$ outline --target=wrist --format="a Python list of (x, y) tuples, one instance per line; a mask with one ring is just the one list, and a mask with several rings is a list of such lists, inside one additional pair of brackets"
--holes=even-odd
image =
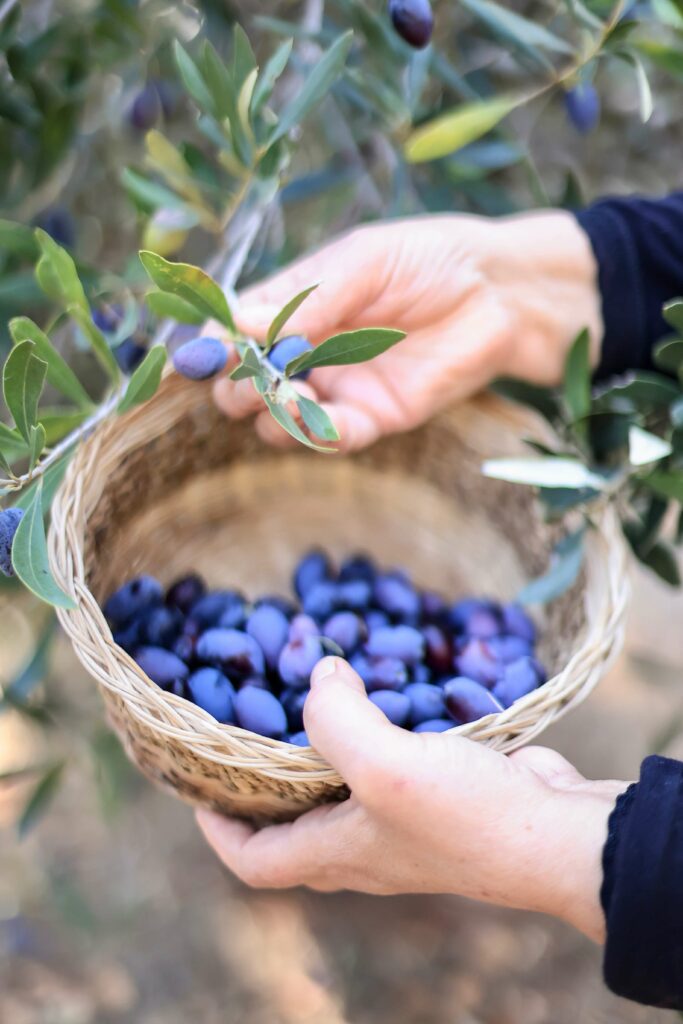
[(561, 381), (566, 356), (575, 337), (584, 327), (590, 331), (592, 364), (598, 364), (603, 331), (597, 265), (588, 238), (574, 217), (569, 212), (553, 210), (512, 216), (488, 222), (489, 227), (485, 253), (487, 276), (497, 287), (511, 320), (510, 339), (503, 356), (503, 373), (543, 385), (554, 385)]

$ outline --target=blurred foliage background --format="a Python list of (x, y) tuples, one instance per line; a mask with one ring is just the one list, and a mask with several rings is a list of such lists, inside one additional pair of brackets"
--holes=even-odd
[[(235, 23), (245, 28), (261, 65), (286, 38), (294, 39), (292, 69), (275, 87), (278, 110), (296, 93), (322, 51), (350, 27), (355, 33), (347, 72), (302, 127), (298, 125), (279, 193), (269, 195), (241, 280), (256, 279), (298, 253), (361, 221), (444, 209), (496, 216), (546, 205), (575, 207), (606, 193), (665, 193), (680, 184), (680, 99), (683, 76), (683, 8), (677, 0), (646, 0), (619, 8), (602, 0), (533, 0), (498, 6), (487, 0), (436, 1), (434, 42), (425, 50), (413, 51), (392, 31), (383, 0), (205, 0), (194, 4), (164, 0), (6, 0), (0, 3), (0, 218), (42, 227), (74, 255), (91, 295), (140, 296), (145, 285), (136, 250), (145, 243), (203, 265), (229, 249), (218, 219), (191, 226), (179, 221), (168, 191), (177, 192), (150, 159), (148, 130), (158, 131), (178, 147), (207, 208), (222, 211), (240, 190), (180, 82), (172, 52), (177, 39), (192, 52), (207, 37), (223, 57), (230, 53)], [(448, 900), (382, 901), (354, 899), (247, 895), (228, 882), (197, 838), (185, 809), (151, 791), (129, 768), (117, 743), (102, 722), (96, 693), (56, 633), (52, 613), (4, 578), (0, 582), (0, 824), (8, 827), (0, 843), (0, 1022), (179, 1021), (287, 1021), (514, 1022), (597, 1020), (665, 1020), (664, 1016), (620, 1005), (599, 988), (597, 955), (578, 938), (522, 914), (514, 917)], [(670, 610), (654, 582), (643, 583), (633, 649), (639, 660), (623, 688), (608, 685), (553, 740), (588, 771), (628, 775), (646, 749), (675, 750), (683, 715), (672, 681), (683, 651), (663, 651), (652, 609)], [(472, 99), (535, 93), (576, 64), (582, 70), (518, 108), (494, 130), (444, 158), (409, 165), (402, 150), (412, 130)], [(6, 322), (25, 313), (45, 325), (50, 313), (33, 274), (34, 247), (0, 229), (0, 351), (10, 348)], [(591, 131), (579, 130), (564, 92), (588, 85), (596, 89), (601, 112)], [(59, 346), (86, 380), (99, 374), (78, 334), (64, 332)], [(144, 338), (154, 325), (143, 317), (135, 329)], [(594, 57), (582, 65), (596, 38), (601, 42)]]

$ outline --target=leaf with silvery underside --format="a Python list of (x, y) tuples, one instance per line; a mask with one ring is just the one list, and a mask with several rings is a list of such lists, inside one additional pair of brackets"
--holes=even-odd
[[(564, 376), (564, 396), (566, 404), (573, 420), (578, 421), (587, 415), (590, 409), (591, 401), (590, 339), (588, 331), (584, 329), (578, 336), (570, 348), (565, 365)], [(581, 425), (579, 433), (586, 433)]]
[(293, 44), (293, 39), (287, 39), (278, 47), (267, 62), (257, 78), (252, 99), (252, 111), (256, 114), (269, 99), (276, 83), (288, 63)]
[(230, 375), (231, 379), (236, 381), (244, 379), (259, 377), (263, 376), (264, 371), (261, 363), (257, 355), (251, 348), (247, 348), (244, 352), (241, 363), (233, 369)]
[(601, 492), (607, 483), (604, 477), (590, 470), (579, 459), (562, 458), (517, 459), (511, 458), (488, 460), (482, 465), (482, 471), (485, 476), (507, 482), (524, 484), (544, 488), (589, 488)]
[(291, 376), (305, 370), (329, 366), (357, 364), (369, 360), (386, 351), (405, 338), (405, 332), (384, 328), (367, 328), (335, 335), (325, 340), (311, 351), (304, 353), (288, 363), (286, 367), (286, 376)]
[(6, 361), (3, 372), (3, 390), (5, 402), (13, 418), (19, 432), (30, 447), (31, 441), (31, 427), (38, 422), (37, 409), (46, 378), (47, 368), (46, 362), (35, 355), (35, 345), (29, 341), (24, 341), (13, 348)]
[(89, 343), (98, 361), (113, 383), (119, 383), (121, 372), (108, 342), (104, 335), (92, 320), (89, 309), (86, 313), (79, 307), (70, 306), (68, 310), (69, 315), (73, 318)]
[(654, 109), (654, 105), (651, 88), (644, 66), (638, 54), (634, 50), (626, 50), (616, 51), (614, 55), (631, 66), (635, 73), (638, 92), (641, 120), (646, 123), (650, 118)]
[(676, 375), (680, 375), (683, 364), (683, 341), (679, 338), (666, 338), (653, 349), (653, 361), (658, 369)]
[(44, 258), (50, 269), (50, 275), (54, 285), (58, 290), (61, 300), (65, 306), (77, 306), (85, 312), (89, 311), (88, 303), (73, 259), (67, 251), (53, 240), (50, 235), (38, 227), (35, 231), (35, 236)]
[(54, 763), (44, 774), (34, 789), (26, 804), (19, 820), (18, 827), (19, 836), (23, 839), (37, 823), (46, 811), (57, 793), (66, 762), (62, 760)]
[(353, 33), (349, 31), (339, 37), (335, 41), (316, 61), (305, 76), (303, 84), (294, 97), (280, 113), (278, 122), (268, 140), (268, 148), (288, 133), (294, 126), (303, 120), (318, 102), (327, 96), (332, 86), (342, 73), (353, 42)]
[(33, 498), (17, 528), (12, 547), (12, 562), (15, 573), (25, 586), (46, 603), (62, 608), (73, 609), (75, 604), (71, 597), (64, 593), (53, 578), (49, 564), (43, 514), (43, 480), (41, 476), (34, 493)]
[(493, 392), (516, 403), (533, 408), (553, 425), (560, 417), (561, 413), (555, 390), (527, 383), (527, 382), (510, 378), (499, 378), (490, 386)]
[(319, 452), (329, 454), (336, 450), (318, 445), (306, 436), (299, 426), (294, 418), (284, 406), (272, 400), (267, 394), (263, 396), (270, 413), (278, 424), (291, 436), (304, 445)]
[(237, 94), (247, 79), (257, 67), (256, 59), (248, 35), (240, 24), (236, 22), (233, 32), (233, 39), (232, 80)]
[(278, 313), (269, 326), (266, 337), (266, 351), (269, 351), (282, 329), (291, 317), (307, 298), (319, 285), (316, 283), (303, 290), (292, 298)]
[(316, 436), (325, 441), (332, 442), (338, 441), (340, 437), (338, 430), (325, 410), (315, 402), (303, 396), (299, 396), (297, 404), (303, 420), (308, 429)]
[(451, 111), (440, 115), (416, 129), (408, 138), (404, 146), (405, 157), (409, 163), (417, 163), (435, 160), (448, 155), (481, 138), (498, 125), (522, 101), (518, 98), (508, 97), (501, 97), (492, 99), (474, 100), (463, 104)]
[(123, 413), (151, 398), (156, 392), (160, 383), (163, 369), (166, 362), (167, 352), (165, 346), (157, 344), (151, 347), (143, 360), (133, 373), (128, 383), (126, 391), (118, 407), (118, 412)]
[(205, 80), (211, 92), (217, 115), (220, 119), (229, 121), (231, 139), (237, 157), (245, 167), (251, 163), (251, 149), (249, 141), (240, 122), (237, 108), (238, 90), (231, 74), (210, 42), (205, 40), (201, 49), (201, 66)]
[(473, 15), (485, 24), (493, 35), (516, 50), (543, 70), (547, 71), (552, 69), (552, 65), (542, 51), (546, 50), (565, 55), (573, 54), (572, 48), (562, 39), (552, 33), (538, 22), (529, 20), (513, 11), (490, 0), (461, 0), (461, 4)]
[(207, 274), (199, 268), (188, 264), (171, 262), (150, 251), (141, 251), (140, 256), (141, 261), (151, 280), (162, 291), (177, 295), (206, 317), (216, 319), (232, 332), (236, 332), (234, 321), (225, 295), (219, 285)]
[(679, 335), (683, 336), (683, 298), (674, 298), (663, 306), (663, 316), (667, 323), (676, 330)]
[(206, 317), (192, 305), (177, 295), (161, 291), (152, 291), (146, 295), (145, 302), (154, 315), (161, 318), (170, 318), (181, 323), (197, 326), (201, 326), (205, 321)]
[(528, 584), (517, 596), (517, 600), (524, 605), (544, 604), (559, 597), (572, 587), (577, 579), (583, 562), (585, 552), (584, 537), (586, 528), (582, 528), (562, 538), (556, 546), (551, 558), (551, 565), (545, 574)]
[(122, 184), (133, 200), (143, 209), (147, 211), (154, 211), (158, 209), (177, 209), (182, 210), (186, 208), (186, 201), (172, 190), (165, 186), (160, 184), (129, 168), (125, 168), (120, 175)]
[(90, 409), (93, 405), (92, 401), (71, 368), (56, 349), (47, 335), (28, 317), (20, 316), (12, 319), (9, 323), (10, 334), (15, 345), (27, 340), (33, 342), (35, 355), (47, 363), (47, 379), (51, 386), (55, 388), (81, 408)]
[(633, 424), (629, 431), (629, 460), (632, 465), (638, 467), (651, 464), (667, 457), (672, 453), (672, 447), (669, 442)]

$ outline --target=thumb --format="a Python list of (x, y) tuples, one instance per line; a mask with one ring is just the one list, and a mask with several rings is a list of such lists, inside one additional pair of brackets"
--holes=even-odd
[(519, 749), (509, 755), (510, 760), (514, 762), (517, 767), (521, 766), (528, 769), (549, 785), (557, 789), (572, 788), (578, 783), (586, 782), (585, 777), (580, 774), (575, 767), (556, 751), (542, 746), (534, 746)]
[(398, 758), (408, 734), (391, 724), (381, 710), (367, 698), (362, 680), (348, 663), (338, 657), (327, 657), (317, 664), (311, 676), (311, 690), (304, 706), (304, 724), (312, 746), (336, 768), (353, 791), (359, 780), (366, 780), (374, 764), (388, 762)]

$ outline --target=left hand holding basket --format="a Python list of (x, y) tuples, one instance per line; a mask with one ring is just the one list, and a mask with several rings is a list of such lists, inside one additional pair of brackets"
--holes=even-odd
[(197, 812), (200, 828), (222, 861), (247, 885), (263, 888), (284, 888), (303, 885), (324, 892), (347, 889), (376, 894), (450, 893), (513, 907), (550, 913), (567, 921), (598, 942), (604, 938), (604, 922), (599, 902), (600, 858), (612, 805), (626, 784), (612, 781), (592, 782), (582, 777), (559, 753), (540, 747), (527, 748), (506, 756), (454, 734), (411, 734), (392, 725), (380, 710), (367, 699), (362, 682), (346, 661), (328, 657), (315, 668), (305, 709), (305, 725), (312, 744), (342, 775), (353, 794), (345, 803), (323, 805), (292, 822), (259, 830), (204, 810)]

